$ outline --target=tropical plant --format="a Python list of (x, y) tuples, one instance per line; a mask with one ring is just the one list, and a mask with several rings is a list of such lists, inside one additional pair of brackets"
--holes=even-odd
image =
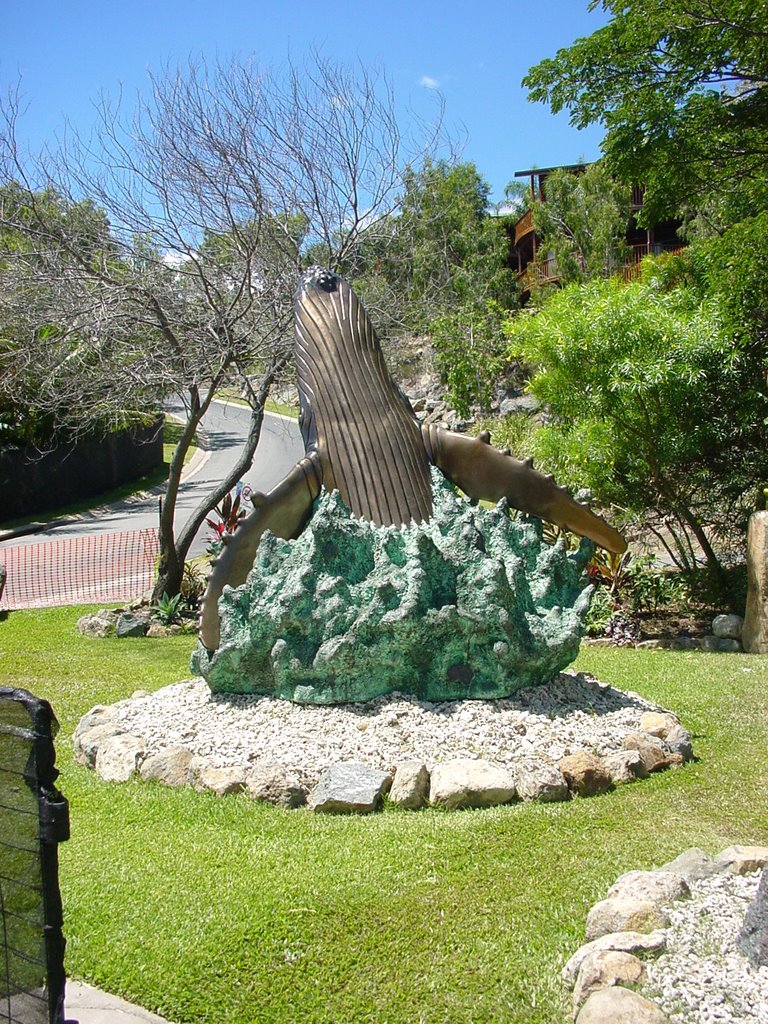
[(171, 596), (167, 594), (163, 594), (155, 603), (150, 606), (150, 610), (153, 614), (163, 625), (168, 626), (177, 623), (180, 618), (180, 613), (185, 609), (185, 601), (181, 593)]
[(221, 549), (224, 536), (233, 534), (247, 515), (246, 509), (241, 506), (241, 499), (248, 499), (252, 493), (250, 488), (244, 487), (242, 482), (238, 482), (234, 491), (226, 495), (220, 504), (212, 510), (217, 518), (207, 517), (206, 522), (211, 531), (211, 540), (208, 546), (208, 552), (213, 555), (218, 554)]

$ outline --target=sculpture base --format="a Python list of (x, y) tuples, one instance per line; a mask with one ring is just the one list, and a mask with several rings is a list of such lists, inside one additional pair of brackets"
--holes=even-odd
[(503, 501), (492, 511), (469, 504), (433, 469), (434, 514), (428, 522), (400, 529), (379, 526), (353, 518), (336, 493), (321, 492), (311, 521), (297, 540), (283, 541), (268, 533), (261, 540), (255, 565), (244, 586), (225, 589), (220, 601), (221, 646), (212, 653), (199, 644), (192, 658), (192, 670), (203, 675), (214, 692), (271, 694), (301, 703), (323, 704), (365, 701), (397, 690), (429, 701), (505, 697), (522, 688), (547, 682), (576, 658), (592, 588), (583, 586), (583, 570), (595, 547), (583, 540), (577, 552), (568, 553), (563, 543), (545, 544), (539, 519), (510, 517)]

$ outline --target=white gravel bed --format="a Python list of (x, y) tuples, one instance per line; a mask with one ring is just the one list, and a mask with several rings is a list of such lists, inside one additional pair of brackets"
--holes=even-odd
[(620, 749), (624, 735), (639, 729), (640, 716), (648, 710), (664, 710), (633, 693), (619, 691), (586, 675), (568, 672), (559, 674), (549, 685), (526, 689), (507, 699), (454, 701), (432, 704), (397, 692), (366, 703), (324, 706), (300, 705), (267, 696), (213, 695), (201, 678), (170, 685), (150, 695), (139, 696), (114, 704), (114, 717), (128, 732), (144, 737), (151, 753), (180, 744), (218, 767), (278, 763), (293, 771), (304, 785), (313, 785), (328, 766), (353, 759), (387, 771), (406, 759), (419, 759), (431, 770), (435, 763), (462, 757), (482, 757), (514, 769), (544, 762), (552, 764), (575, 750), (588, 750), (598, 755)]
[(768, 1024), (768, 967), (754, 968), (735, 944), (748, 907), (756, 894), (760, 876), (758, 872), (747, 876), (724, 874), (691, 883), (692, 898), (675, 902), (667, 908), (671, 923), (666, 951), (655, 960), (645, 961), (651, 996), (675, 1024)]

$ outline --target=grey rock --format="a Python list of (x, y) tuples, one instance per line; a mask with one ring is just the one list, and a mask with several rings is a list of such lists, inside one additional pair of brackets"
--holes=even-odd
[(682, 875), (660, 869), (659, 871), (630, 871), (619, 877), (607, 894), (608, 898), (619, 897), (627, 897), (643, 900), (647, 900), (659, 905), (664, 905), (673, 901), (689, 897), (691, 893), (689, 886)]
[(749, 653), (768, 653), (768, 511), (755, 512), (750, 518), (747, 535), (747, 596), (745, 616), (741, 639), (745, 651)]
[(693, 759), (693, 748), (691, 734), (681, 726), (677, 727), (669, 731), (663, 741), (664, 748), (671, 753), (680, 755), (686, 762)]
[(671, 639), (668, 644), (669, 649), (676, 650), (693, 650), (700, 649), (701, 645), (700, 641), (696, 638), (684, 636), (678, 636)]
[(208, 765), (204, 765), (196, 773), (196, 783), (194, 788), (200, 791), (209, 790), (219, 797), (231, 795), (242, 792), (246, 789), (246, 769), (237, 767), (225, 767), (219, 768)]
[(612, 897), (596, 903), (589, 912), (586, 924), (586, 939), (590, 941), (615, 932), (630, 931), (649, 933), (669, 926), (669, 918), (652, 900), (623, 897)]
[(650, 954), (659, 953), (665, 949), (667, 941), (666, 932), (661, 929), (648, 934), (632, 931), (617, 932), (605, 935), (593, 941), (582, 945), (571, 957), (564, 966), (562, 973), (563, 980), (572, 988), (579, 970), (585, 958), (593, 952), (599, 950), (615, 950), (633, 953), (643, 953)]
[(73, 734), (73, 745), (76, 752), (79, 746), (79, 741), (83, 734), (98, 725), (104, 724), (112, 720), (113, 714), (112, 706), (108, 705), (96, 705), (87, 712), (80, 720)]
[(715, 637), (740, 640), (742, 632), (744, 619), (740, 616), (735, 614), (720, 614), (713, 619), (712, 626), (712, 632)]
[(641, 758), (645, 771), (649, 773), (668, 767), (671, 763), (669, 752), (664, 749), (661, 741), (643, 732), (635, 732), (625, 735), (622, 745), (625, 749), (637, 751)]
[(721, 638), (713, 635), (708, 635), (701, 638), (701, 649), (708, 652), (723, 653), (735, 653), (741, 651), (741, 644), (738, 640)]
[(748, 908), (743, 925), (738, 937), (738, 945), (755, 967), (768, 966), (768, 869), (764, 868), (762, 872), (756, 895)]
[(118, 617), (115, 629), (116, 635), (121, 638), (144, 636), (147, 632), (148, 626), (148, 617), (132, 613), (124, 613)]
[(247, 787), (250, 797), (255, 800), (286, 808), (296, 808), (306, 804), (307, 794), (297, 778), (281, 765), (277, 764), (260, 764), (251, 771), (247, 778)]
[(149, 755), (141, 764), (139, 771), (141, 778), (145, 781), (156, 781), (167, 786), (176, 787), (186, 785), (189, 765), (193, 755), (186, 747), (174, 746), (154, 754)]
[(638, 750), (619, 750), (605, 755), (603, 759), (614, 785), (620, 785), (632, 783), (639, 778), (645, 778), (648, 774)]
[(612, 950), (596, 950), (589, 954), (584, 960), (579, 970), (573, 995), (574, 1018), (582, 1005), (592, 993), (601, 989), (616, 986), (633, 988), (645, 977), (645, 969), (640, 959), (630, 953)]
[(612, 778), (603, 761), (587, 751), (579, 751), (561, 759), (557, 766), (565, 778), (570, 790), (581, 796), (589, 796), (605, 792), (609, 789), (612, 783)]
[(516, 776), (516, 783), (518, 795), (522, 800), (536, 800), (542, 802), (553, 802), (567, 800), (570, 795), (567, 783), (563, 775), (557, 768), (547, 765), (541, 765), (534, 768), (519, 771)]
[(508, 803), (515, 799), (516, 787), (514, 778), (506, 768), (483, 759), (456, 759), (435, 766), (431, 774), (430, 787), (430, 803), (452, 809), (485, 807)]
[(525, 394), (521, 395), (504, 397), (499, 406), (499, 414), (502, 416), (521, 414), (532, 415), (541, 409), (541, 404), (532, 394)]
[(389, 795), (390, 802), (398, 806), (408, 809), (415, 810), (424, 806), (428, 802), (430, 783), (430, 775), (425, 765), (419, 761), (406, 761), (397, 765)]
[(106, 781), (124, 782), (130, 780), (141, 764), (146, 754), (146, 747), (144, 739), (127, 733), (122, 733), (105, 738), (99, 746), (95, 761), (95, 769), (98, 775)]
[(623, 987), (612, 987), (599, 990), (590, 995), (582, 1007), (576, 1019), (576, 1024), (669, 1024), (669, 1019), (657, 1005), (639, 994)]
[(113, 737), (124, 734), (126, 730), (114, 722), (107, 720), (84, 731), (79, 735), (75, 744), (75, 756), (78, 763), (90, 768), (95, 766), (98, 753), (102, 744)]
[(768, 847), (762, 846), (750, 846), (734, 845), (725, 849), (715, 858), (715, 862), (725, 873), (742, 875), (747, 874), (763, 869), (768, 863)]
[(310, 796), (309, 805), (312, 811), (326, 813), (371, 813), (380, 806), (383, 798), (391, 786), (392, 777), (387, 773), (359, 762), (349, 761), (333, 765), (323, 773), (317, 785)]
[(663, 865), (658, 871), (673, 873), (681, 876), (688, 882), (704, 879), (720, 872), (724, 869), (715, 863), (703, 849), (694, 847), (685, 851), (671, 861)]
[(108, 622), (94, 614), (88, 614), (77, 619), (77, 629), (80, 634), (89, 638), (104, 638), (114, 632), (114, 627)]

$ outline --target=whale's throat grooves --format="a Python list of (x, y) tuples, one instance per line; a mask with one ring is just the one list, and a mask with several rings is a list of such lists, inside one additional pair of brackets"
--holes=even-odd
[(328, 272), (307, 272), (297, 294), (295, 355), (302, 412), (301, 427), (307, 449), (315, 448), (321, 463), (323, 483), (327, 490), (336, 489), (353, 514), (382, 526), (407, 524), (430, 519), (433, 510), (429, 459), (422, 439), (420, 426), (406, 399), (394, 384), (388, 372), (376, 333), (362, 305), (346, 281)]

